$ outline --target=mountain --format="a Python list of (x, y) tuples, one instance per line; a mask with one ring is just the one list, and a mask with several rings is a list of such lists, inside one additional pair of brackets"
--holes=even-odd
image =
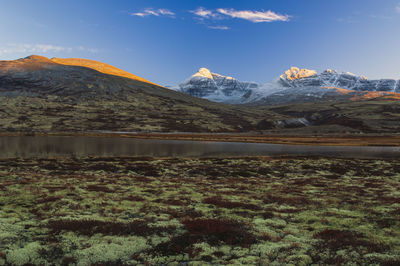
[(314, 70), (304, 69), (300, 69), (296, 67), (291, 67), (278, 78), (270, 82), (263, 85), (253, 82), (241, 82), (233, 78), (212, 73), (207, 69), (202, 68), (198, 72), (182, 83), (172, 88), (176, 90), (197, 97), (219, 102), (234, 104), (273, 105), (279, 104), (330, 101), (335, 101), (358, 100), (384, 97), (389, 98), (396, 99), (400, 98), (400, 81), (391, 79), (369, 80), (363, 76), (357, 76), (351, 73), (342, 73), (329, 69), (319, 74)]
[(280, 76), (279, 82), (284, 87), (333, 87), (358, 91), (373, 91), (400, 92), (400, 84), (399, 80), (388, 79), (370, 80), (364, 76), (357, 76), (349, 72), (343, 73), (330, 69), (326, 70), (320, 74), (313, 70), (304, 69), (300, 69), (296, 67), (293, 67)]
[[(297, 134), (388, 133), (392, 134), (400, 132), (400, 101), (378, 94), (390, 92), (358, 92), (353, 90), (315, 86), (306, 86), (296, 87), (299, 82), (304, 82), (308, 79), (317, 79), (317, 75), (307, 71), (296, 71), (263, 86), (257, 86), (250, 82), (240, 82), (235, 79), (212, 73), (203, 69), (194, 75), (183, 87), (204, 96), (210, 97), (216, 94), (225, 99), (235, 96), (237, 101), (253, 103), (235, 105), (212, 102), (159, 86), (152, 82), (104, 63), (83, 59), (51, 59), (39, 56), (30, 56), (22, 59), (0, 62), (0, 132), (89, 132), (108, 131), (133, 132), (259, 132), (281, 134)], [(328, 90), (336, 100), (340, 91), (344, 101), (314, 101), (315, 94), (322, 92), (318, 97), (330, 98)], [(204, 90), (193, 87), (196, 82), (208, 85), (203, 88), (212, 88), (204, 94)], [(375, 94), (367, 102), (362, 93)], [(267, 99), (273, 103), (268, 105)], [(276, 102), (282, 102), (277, 107)], [(350, 96), (353, 100), (347, 101)]]
[(253, 90), (257, 89), (260, 85), (254, 82), (241, 82), (234, 78), (210, 72), (210, 70), (206, 68), (200, 68), (199, 71), (183, 82), (176, 86), (171, 87), (171, 89), (188, 94), (192, 96), (201, 98), (216, 102), (231, 103), (242, 103), (250, 96)]
[(154, 83), (104, 63), (83, 59), (51, 59), (39, 56), (30, 56), (22, 59), (7, 61), (0, 61), (0, 99), (2, 103), (0, 107), (0, 131), (81, 131), (104, 130), (129, 131), (150, 131), (231, 132), (252, 130), (256, 128), (257, 123), (266, 116), (275, 117), (267, 112), (262, 113), (254, 109), (248, 109), (220, 104), (200, 99), (159, 86)]

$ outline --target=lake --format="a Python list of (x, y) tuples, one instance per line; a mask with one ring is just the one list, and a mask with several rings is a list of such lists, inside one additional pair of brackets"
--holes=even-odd
[(117, 138), (76, 136), (72, 137), (60, 136), (11, 136), (7, 137), (0, 137), (0, 158), (13, 158), (58, 157), (79, 157), (96, 156), (100, 157), (121, 156), (140, 156), (163, 157), (214, 157), (237, 156), (281, 156), (285, 155), (296, 156), (320, 156), (350, 158), (400, 158), (400, 147), (345, 146), (317, 146), (249, 143), (220, 142), (198, 141), (168, 140), (137, 139), (133, 138)]

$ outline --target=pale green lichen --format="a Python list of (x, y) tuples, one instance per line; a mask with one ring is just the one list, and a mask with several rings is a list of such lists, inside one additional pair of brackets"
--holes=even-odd
[(11, 250), (8, 251), (6, 255), (7, 262), (13, 265), (19, 266), (30, 263), (31, 264), (38, 265), (43, 264), (47, 264), (45, 260), (41, 258), (40, 254), (38, 253), (43, 247), (40, 243), (36, 242), (32, 242), (27, 244), (24, 247)]
[[(75, 260), (80, 265), (96, 263), (124, 263), (128, 264), (173, 265), (185, 264), (194, 265), (214, 264), (247, 265), (294, 265), (323, 264), (338, 258), (348, 264), (379, 264), (385, 262), (395, 264), (399, 262), (400, 244), (398, 240), (400, 236), (398, 213), (400, 208), (397, 189), (400, 175), (390, 175), (400, 164), (396, 161), (369, 160), (351, 161), (335, 159), (295, 159), (285, 160), (268, 158), (238, 159), (169, 159), (132, 161), (123, 158), (112, 161), (93, 159), (79, 160), (58, 159), (53, 161), (20, 161), (18, 166), (10, 166), (5, 162), (0, 161), (0, 173), (14, 172), (0, 181), (0, 264), (18, 265), (22, 263), (60, 264), (64, 258)], [(52, 232), (46, 223), (58, 219), (91, 220), (125, 223), (138, 220), (156, 231), (144, 236), (135, 236), (124, 232), (84, 234), (75, 229)], [(249, 245), (229, 244), (229, 238), (220, 241), (205, 232), (190, 231), (183, 222), (205, 218), (234, 221), (242, 224), (243, 237), (256, 238)], [(328, 245), (335, 240), (326, 240), (318, 237), (318, 233), (325, 230), (345, 231), (358, 237), (355, 241), (338, 249)], [(251, 209), (223, 207), (204, 203), (205, 198), (220, 196), (224, 201), (251, 204), (256, 207)], [(120, 173), (106, 170), (87, 170), (97, 165), (114, 166)], [(336, 168), (353, 168), (344, 175), (337, 176), (331, 168), (333, 163)], [(86, 189), (89, 184), (103, 186), (113, 193)], [(76, 169), (58, 177), (52, 169), (61, 174), (70, 164)], [(28, 182), (21, 184), (14, 181), (17, 176), (25, 176)], [(143, 175), (146, 169), (157, 172), (157, 176)], [(238, 175), (238, 168), (244, 173), (251, 176), (245, 178)], [(370, 171), (374, 174), (361, 174), (357, 167), (365, 172)], [(30, 171), (36, 163), (35, 174)], [(376, 193), (377, 188), (383, 196), (379, 197)], [(56, 250), (58, 256), (49, 257)], [(378, 170), (388, 176), (379, 176)], [(46, 202), (46, 197), (56, 197)], [(8, 186), (2, 187), (3, 181)]]
[(140, 252), (148, 247), (145, 238), (139, 237), (129, 237), (125, 238), (119, 237), (109, 237), (103, 238), (99, 236), (100, 238), (90, 240), (91, 245), (90, 247), (74, 251), (70, 254), (74, 257), (78, 258), (77, 264), (82, 266), (89, 265), (94, 263), (109, 262), (121, 262), (125, 263), (130, 260), (131, 256), (136, 253)]

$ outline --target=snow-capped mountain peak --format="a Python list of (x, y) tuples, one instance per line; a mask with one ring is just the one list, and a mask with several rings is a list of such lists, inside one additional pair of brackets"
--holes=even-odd
[(194, 77), (198, 77), (207, 78), (213, 80), (216, 78), (222, 78), (231, 80), (235, 80), (234, 79), (233, 77), (225, 76), (216, 73), (212, 73), (209, 69), (202, 67), (204, 68), (200, 68), (198, 72), (191, 76)]
[(281, 79), (285, 79), (293, 81), (293, 80), (305, 78), (317, 75), (317, 72), (314, 70), (305, 69), (301, 69), (297, 67), (292, 67), (283, 73), (280, 77)]
[(253, 89), (259, 88), (259, 84), (252, 82), (241, 82), (230, 76), (224, 76), (216, 73), (212, 73), (208, 68), (200, 68), (199, 71), (194, 74), (186, 80), (178, 85), (170, 87), (171, 89), (192, 95), (193, 96), (202, 98), (217, 102), (236, 103), (242, 103), (244, 98), (245, 99), (249, 97)]
[(194, 77), (202, 77), (207, 78), (213, 80), (213, 75), (209, 69), (205, 68), (200, 68), (198, 72), (191, 76)]

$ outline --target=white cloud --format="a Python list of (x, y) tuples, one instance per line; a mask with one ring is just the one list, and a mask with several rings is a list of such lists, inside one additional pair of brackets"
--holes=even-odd
[(132, 13), (129, 15), (134, 16), (144, 17), (152, 15), (155, 16), (165, 16), (174, 17), (175, 15), (175, 13), (167, 9), (158, 9), (149, 8), (145, 9), (141, 12)]
[(290, 17), (291, 16), (278, 14), (270, 10), (265, 12), (259, 11), (244, 10), (240, 11), (232, 9), (226, 9), (220, 8), (216, 10), (221, 14), (235, 18), (239, 18), (247, 20), (256, 23), (264, 22), (283, 21), (289, 21)]
[(100, 51), (98, 49), (88, 48), (83, 46), (73, 47), (68, 47), (60, 46), (49, 44), (8, 44), (1, 47), (0, 48), (0, 55), (4, 54), (23, 53), (25, 54), (30, 53), (35, 53), (58, 52), (64, 52), (83, 51), (92, 53), (96, 53)]
[(175, 13), (167, 9), (159, 9), (158, 11), (161, 15), (165, 15), (174, 16), (175, 14)]
[(395, 9), (396, 9), (396, 12), (399, 13), (400, 13), (400, 3), (398, 3), (398, 4)]
[(200, 17), (205, 18), (215, 18), (219, 15), (211, 10), (206, 9), (202, 7), (200, 7), (195, 10), (191, 11), (190, 12)]
[(227, 26), (218, 25), (216, 26), (209, 26), (207, 27), (211, 29), (222, 30), (227, 30), (231, 29)]

